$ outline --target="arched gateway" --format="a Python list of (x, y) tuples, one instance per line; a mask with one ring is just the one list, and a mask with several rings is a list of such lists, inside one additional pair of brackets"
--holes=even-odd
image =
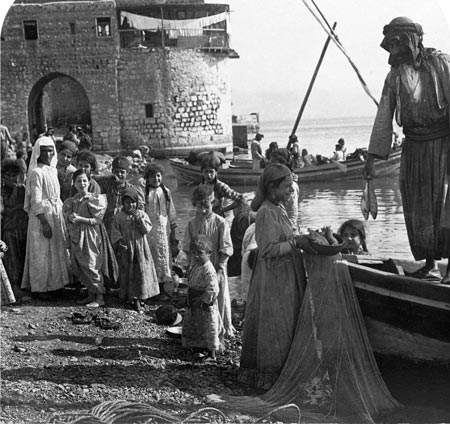
[(31, 89), (28, 99), (28, 123), (29, 133), (33, 135), (35, 133), (39, 134), (45, 131), (49, 126), (53, 127), (57, 136), (62, 135), (66, 132), (69, 125), (75, 125), (91, 129), (92, 125), (89, 99), (85, 90), (81, 84), (72, 77), (58, 72), (52, 72), (38, 80)]

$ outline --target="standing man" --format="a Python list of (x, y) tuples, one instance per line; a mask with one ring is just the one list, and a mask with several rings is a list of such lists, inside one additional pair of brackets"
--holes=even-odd
[[(400, 184), (405, 220), (411, 251), (416, 260), (426, 260), (425, 265), (412, 275), (418, 278), (441, 279), (436, 260), (450, 257), (450, 203), (448, 185), (450, 168), (449, 163), (450, 134), (449, 113), (450, 91), (450, 56), (432, 48), (425, 48), (422, 43), (423, 31), (420, 25), (405, 17), (399, 17), (392, 20), (383, 30), (384, 38), (380, 46), (390, 53), (389, 62), (391, 69), (386, 79), (370, 139), (367, 162), (364, 171), (364, 176), (367, 180), (373, 177), (374, 158), (387, 159), (391, 150), (393, 127), (392, 123), (394, 116), (398, 125), (403, 127), (405, 138), (403, 147), (400, 171)], [(450, 284), (450, 265), (440, 282)]]
[(260, 162), (264, 159), (260, 142), (264, 136), (263, 134), (257, 133), (254, 139), (251, 144), (252, 169), (253, 170), (260, 170), (261, 168)]

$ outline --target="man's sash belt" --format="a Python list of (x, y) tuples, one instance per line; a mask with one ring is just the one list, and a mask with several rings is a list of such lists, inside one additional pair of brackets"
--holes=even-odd
[(440, 123), (430, 126), (424, 127), (414, 127), (410, 128), (404, 127), (403, 132), (407, 139), (413, 141), (430, 141), (436, 139), (445, 137), (450, 136), (450, 126), (448, 122), (444, 123), (440, 122)]

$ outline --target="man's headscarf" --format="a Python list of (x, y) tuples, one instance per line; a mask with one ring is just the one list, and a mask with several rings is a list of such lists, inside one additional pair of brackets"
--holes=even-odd
[(56, 169), (57, 159), (55, 145), (53, 139), (50, 137), (44, 136), (40, 136), (36, 141), (33, 147), (32, 153), (30, 161), (28, 168), (28, 176), (32, 170), (38, 166), (38, 159), (40, 155), (40, 148), (43, 146), (50, 146), (54, 148), (55, 154), (51, 160), (50, 166), (55, 167)]
[(259, 180), (258, 187), (255, 197), (251, 204), (251, 209), (256, 212), (262, 204), (266, 197), (266, 194), (270, 183), (275, 181), (292, 175), (292, 173), (287, 166), (280, 164), (276, 163), (272, 163), (265, 167)]
[(50, 163), (50, 167), (54, 168), (55, 176), (57, 179), (56, 169), (57, 159), (54, 141), (51, 137), (41, 136), (36, 141), (33, 147), (30, 162), (28, 168), (24, 206), (25, 211), (29, 212), (31, 198), (30, 175), (33, 170), (38, 166), (38, 159), (40, 155), (40, 148), (44, 146), (50, 146), (54, 148), (55, 153), (52, 158)]
[[(381, 44), (381, 47), (390, 53), (389, 46), (392, 39), (397, 39), (400, 44), (408, 48), (411, 52), (413, 61), (416, 62), (420, 61), (419, 56), (423, 49), (422, 41), (423, 35), (423, 30), (420, 24), (414, 23), (410, 18), (404, 17), (397, 17), (390, 22), (389, 24), (384, 26), (383, 31), (384, 37)], [(392, 55), (389, 58), (389, 64), (393, 64), (394, 61)]]

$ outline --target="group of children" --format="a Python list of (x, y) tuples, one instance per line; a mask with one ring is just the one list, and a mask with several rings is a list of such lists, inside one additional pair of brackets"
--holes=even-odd
[[(144, 313), (144, 302), (164, 292), (164, 285), (172, 280), (173, 259), (178, 253), (178, 241), (176, 237), (176, 211), (171, 192), (163, 183), (164, 170), (158, 163), (151, 163), (144, 168), (143, 177), (133, 185), (128, 181), (131, 162), (123, 156), (114, 157), (111, 175), (94, 175), (97, 170), (97, 157), (89, 150), (77, 151), (75, 144), (67, 140), (58, 145), (56, 167), (63, 221), (69, 248), (72, 277), (87, 289), (87, 296), (77, 302), (94, 309), (105, 304), (104, 295), (108, 288), (119, 286), (119, 296), (131, 302), (138, 313)], [(181, 247), (187, 258), (186, 274), (188, 279), (187, 307), (183, 323), (182, 345), (207, 350), (212, 357), (222, 345), (225, 336), (233, 336), (234, 330), (231, 319), (231, 305), (228, 284), (228, 260), (233, 254), (233, 244), (230, 232), (234, 216), (232, 209), (245, 204), (245, 197), (217, 179), (217, 171), (222, 163), (212, 152), (202, 160), (203, 180), (193, 191), (192, 202), (196, 212), (195, 217), (188, 223)], [(24, 247), (29, 236), (28, 215), (24, 210), (24, 167), (15, 160), (7, 160), (2, 165), (2, 237), (9, 249), (9, 253), (2, 255), (5, 268), (14, 288), (24, 288), (22, 274), (27, 261)], [(38, 224), (46, 237), (47, 223)], [(293, 190), (295, 202), (298, 206), (298, 191)], [(29, 286), (33, 292), (33, 276), (30, 276)], [(51, 146), (42, 146), (48, 156)], [(37, 289), (42, 298), (46, 294)], [(243, 230), (251, 224), (250, 219)]]
[[(36, 179), (34, 170), (31, 178), (24, 184), (26, 172), (17, 161), (11, 159), (2, 164), (2, 239), (6, 239), (9, 250), (2, 259), (14, 289), (22, 295), (21, 289), (31, 289), (31, 296), (50, 300), (57, 291), (56, 287), (43, 288), (34, 286), (34, 280), (39, 276), (28, 266), (36, 258), (51, 261), (51, 257), (45, 258), (34, 243), (32, 233), (39, 232), (42, 240), (55, 242), (55, 226), (63, 230), (70, 264), (67, 268), (69, 279), (60, 284), (79, 283), (86, 288), (86, 297), (76, 302), (92, 309), (105, 305), (104, 296), (108, 289), (119, 287), (118, 296), (131, 302), (138, 313), (144, 313), (144, 302), (164, 292), (164, 285), (172, 280), (173, 259), (178, 253), (178, 241), (176, 237), (176, 210), (170, 190), (163, 183), (163, 167), (153, 162), (146, 167), (141, 178), (132, 184), (128, 181), (131, 162), (121, 155), (114, 158), (110, 175), (95, 175), (98, 166), (96, 154), (88, 150), (78, 152), (74, 143), (66, 140), (58, 145), (58, 153), (53, 157), (55, 147), (49, 141), (36, 144), (35, 165), (40, 171), (48, 169), (48, 181)], [(231, 336), (234, 330), (231, 321), (231, 306), (227, 278), (227, 262), (233, 251), (229, 223), (225, 217), (225, 197), (231, 202), (241, 202), (243, 196), (218, 180), (216, 158), (211, 154), (204, 161), (204, 181), (193, 191), (193, 203), (197, 214), (188, 224), (182, 245), (187, 261), (186, 273), (189, 282), (188, 303), (184, 321), (183, 345), (209, 350), (211, 356), (222, 344), (225, 336)], [(24, 211), (25, 196), (36, 196), (35, 204), (41, 202), (49, 185), (58, 189), (61, 221), (46, 221), (44, 216), (34, 215), (33, 208)], [(29, 219), (33, 219), (33, 229), (29, 225)]]

